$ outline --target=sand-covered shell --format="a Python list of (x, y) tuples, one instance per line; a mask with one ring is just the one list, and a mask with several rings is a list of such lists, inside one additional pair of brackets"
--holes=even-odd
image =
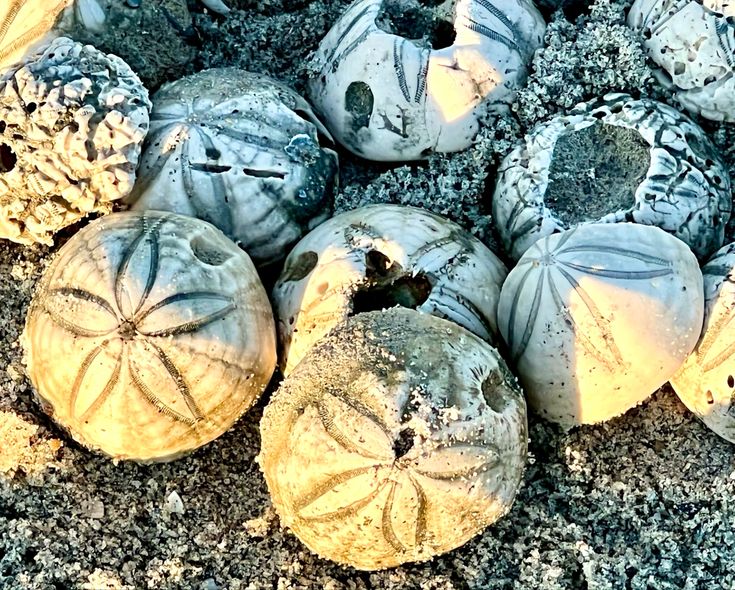
[(137, 164), (144, 138), (148, 130), (150, 104), (147, 91), (133, 71), (118, 57), (104, 53), (61, 36), (22, 64), (4, 72), (0, 80), (0, 237), (26, 244), (37, 242), (51, 244), (53, 233), (92, 213), (109, 213), (114, 202), (129, 193), (135, 181)]
[(60, 250), (38, 284), (27, 318), (24, 336), (29, 377), (48, 412), (80, 443), (116, 458), (146, 461), (173, 459), (208, 442), (225, 432), (265, 389), (275, 367), (276, 357), (274, 322), (267, 295), (248, 256), (213, 226), (200, 220), (164, 212), (126, 212), (103, 217), (78, 232)]
[(477, 337), (453, 323), (412, 310), (398, 309), (365, 313), (348, 319), (317, 345), (286, 380), (266, 408), (261, 423), (262, 446), (259, 461), (280, 521), (313, 551), (326, 558), (361, 569), (374, 570), (427, 559), (460, 546), (506, 513), (510, 508), (521, 481), (527, 450), (526, 406), (521, 390), (496, 350)]
[[(433, 152), (451, 152), (468, 148), (478, 130), (480, 118), (488, 111), (505, 111), (526, 77), (526, 65), (541, 45), (545, 29), (543, 19), (531, 0), (459, 0), (432, 7), (422, 0), (356, 0), (338, 20), (321, 43), (310, 64), (314, 72), (309, 82), (309, 97), (336, 139), (355, 154), (372, 160), (399, 161), (423, 159)], [(424, 36), (407, 38), (411, 34)]]
[(498, 307), (498, 325), (509, 350), (509, 364), (515, 367), (531, 407), (548, 419), (566, 427), (600, 422), (619, 415), (643, 401), (675, 373), (696, 345), (702, 327), (704, 308), (702, 277), (696, 258), (685, 244), (659, 228), (629, 223), (619, 224), (586, 225), (539, 240), (525, 253), (504, 283)]
[(735, 4), (725, 0), (635, 0), (628, 15), (628, 25), (642, 34), (644, 44), (652, 61), (658, 66), (654, 73), (659, 81), (673, 92), (675, 98), (689, 111), (715, 121), (735, 121), (735, 49)]
[(351, 315), (398, 305), (423, 311), (455, 322), (486, 340), (492, 341), (497, 334), (496, 316), (498, 297), (507, 272), (501, 261), (477, 239), (449, 220), (413, 207), (381, 204), (368, 206), (343, 213), (329, 220), (304, 237), (289, 254), (273, 292), (282, 351), (281, 366), (287, 376), (308, 350), (331, 329)]
[(233, 68), (219, 68), (200, 72), (163, 86), (154, 96), (151, 129), (145, 144), (138, 183), (127, 201), (137, 210), (154, 209), (173, 211), (209, 221), (244, 248), (257, 264), (266, 264), (284, 258), (288, 248), (306, 232), (329, 216), (337, 179), (337, 154), (323, 143), (332, 140), (304, 99), (285, 86), (265, 76)]
[(665, 104), (648, 99), (635, 100), (626, 94), (610, 94), (600, 99), (579, 105), (568, 115), (560, 116), (538, 126), (502, 162), (493, 197), (493, 218), (506, 251), (516, 260), (539, 238), (586, 223), (633, 222), (660, 227), (688, 244), (698, 257), (705, 260), (722, 245), (732, 206), (729, 175), (715, 148), (702, 129), (688, 118)]
[(685, 405), (716, 433), (730, 442), (735, 443), (735, 324), (732, 320), (735, 316), (735, 244), (731, 244), (720, 249), (702, 269), (704, 279), (705, 315), (703, 332), (695, 350), (677, 373), (670, 380), (671, 385)]

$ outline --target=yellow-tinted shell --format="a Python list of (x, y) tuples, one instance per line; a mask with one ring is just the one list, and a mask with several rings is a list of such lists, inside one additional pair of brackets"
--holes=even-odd
[(117, 458), (145, 461), (173, 459), (208, 442), (225, 432), (265, 389), (276, 363), (274, 322), (267, 296), (249, 257), (209, 223), (182, 216), (160, 212), (114, 214), (92, 222), (64, 245), (42, 278), (28, 314), (24, 338), (30, 379), (56, 421), (68, 430), (77, 441)]
[(71, 4), (74, 0), (3, 0), (0, 4), (0, 71), (21, 60), (38, 42), (46, 39), (62, 10)]

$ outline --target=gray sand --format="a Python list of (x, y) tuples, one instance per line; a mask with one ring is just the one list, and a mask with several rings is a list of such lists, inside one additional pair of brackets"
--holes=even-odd
[[(731, 506), (735, 495), (734, 449), (693, 418), (667, 386), (627, 415), (600, 426), (579, 428), (567, 434), (531, 416), (529, 462), (523, 487), (510, 514), (463, 547), (433, 561), (375, 573), (357, 572), (314, 557), (295, 537), (280, 528), (254, 457), (259, 446), (258, 423), (266, 397), (226, 435), (190, 456), (170, 464), (147, 466), (113, 462), (82, 450), (41, 413), (24, 373), (19, 339), (33, 286), (55, 249), (1, 243), (0, 248), (0, 336), (3, 346), (0, 356), (0, 589), (153, 588), (218, 589), (359, 588), (674, 589), (735, 588), (735, 536)], [(546, 36), (547, 48), (536, 56), (530, 81), (507, 118), (489, 122), (472, 149), (419, 164), (395, 167), (366, 163), (342, 153), (342, 189), (335, 206), (344, 210), (368, 202), (406, 202), (449, 215), (493, 246), (487, 214), (494, 166), (531, 124), (606, 91), (629, 91), (671, 101), (652, 81), (642, 48), (623, 24), (625, 2), (598, 1), (572, 24), (556, 13)], [(148, 57), (146, 75), (151, 84), (206, 66), (235, 65), (272, 75), (303, 90), (303, 61), (348, 2), (335, 0), (229, 0), (234, 12), (225, 20), (200, 13), (187, 17), (185, 0), (161, 0), (183, 20), (191, 17), (200, 30), (201, 46), (193, 49), (196, 59), (190, 66), (173, 65), (168, 54), (158, 70)], [(731, 168), (735, 170), (735, 127), (706, 124)], [(110, 33), (99, 44), (123, 54), (135, 46)], [(128, 33), (145, 30), (160, 39), (171, 32), (150, 30), (153, 17)], [(74, 233), (67, 229), (58, 243)]]

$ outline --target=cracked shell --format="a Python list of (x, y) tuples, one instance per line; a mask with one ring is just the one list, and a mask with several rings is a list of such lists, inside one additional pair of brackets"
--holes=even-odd
[(0, 237), (26, 244), (37, 242), (51, 244), (53, 233), (93, 213), (110, 213), (114, 201), (128, 194), (135, 181), (135, 170), (144, 138), (148, 129), (150, 104), (147, 92), (138, 78), (120, 58), (61, 37), (23, 64), (4, 72), (0, 78), (0, 192)]
[(455, 322), (486, 340), (492, 341), (497, 335), (496, 315), (498, 296), (507, 271), (500, 260), (482, 243), (457, 225), (441, 217), (413, 207), (380, 204), (368, 206), (343, 213), (329, 220), (304, 237), (289, 254), (273, 292), (282, 352), (283, 374), (289, 374), (308, 350), (332, 328), (353, 314), (397, 305), (417, 309)]
[[(526, 65), (542, 42), (546, 24), (530, 0), (455, 0), (432, 9), (415, 0), (358, 0), (349, 7), (323, 40), (310, 63), (313, 73), (308, 86), (310, 99), (337, 140), (355, 154), (372, 160), (397, 161), (423, 159), (433, 152), (453, 152), (469, 147), (478, 130), (480, 118), (488, 111), (506, 111), (526, 76)], [(398, 34), (405, 25), (426, 35), (422, 39), (410, 40)], [(454, 28), (454, 42), (448, 47), (444, 46), (441, 39)]]
[(127, 201), (135, 210), (158, 209), (194, 216), (212, 223), (245, 249), (257, 264), (262, 265), (281, 260), (291, 244), (330, 215), (332, 195), (336, 190), (338, 162), (336, 152), (321, 144), (332, 139), (304, 99), (288, 88), (267, 77), (232, 68), (205, 70), (164, 86), (154, 95), (151, 130), (145, 143), (138, 183)]
[(502, 162), (492, 202), (493, 218), (506, 251), (516, 260), (538, 239), (586, 223), (633, 222), (660, 227), (686, 243), (700, 259), (705, 259), (722, 245), (732, 206), (729, 174), (711, 142), (699, 126), (671, 107), (648, 99), (636, 100), (626, 94), (611, 94), (597, 100), (580, 104), (568, 115), (557, 117), (537, 127)]
[(41, 279), (27, 317), (24, 338), (29, 376), (47, 412), (79, 442), (115, 458), (154, 461), (173, 459), (220, 436), (251, 406), (265, 388), (274, 370), (276, 359), (274, 322), (266, 293), (248, 256), (210, 224), (188, 217), (163, 212), (127, 213), (105, 216), (82, 229), (62, 247)]
[(687, 110), (714, 121), (735, 121), (735, 79), (733, 75), (735, 66), (735, 4), (721, 0), (635, 0), (628, 16), (628, 25), (633, 29), (642, 33), (644, 44), (652, 61), (659, 67), (654, 72), (657, 78)]
[(393, 309), (382, 312), (367, 312), (348, 319), (321, 341), (283, 383), (265, 410), (261, 425), (262, 448), (258, 459), (281, 522), (312, 550), (322, 556), (364, 570), (392, 567), (410, 561), (422, 561), (460, 546), (508, 512), (521, 482), (527, 451), (526, 405), (521, 391), (496, 350), (456, 324), (412, 310)]
[(684, 243), (657, 227), (629, 224), (587, 225), (538, 240), (523, 256), (503, 285), (498, 310), (499, 329), (508, 346), (510, 365), (514, 366), (526, 393), (529, 405), (544, 417), (565, 427), (601, 422), (619, 415), (642, 402), (675, 373), (695, 346), (702, 326), (704, 307), (702, 277), (696, 258)]
[(686, 406), (717, 434), (735, 444), (735, 382), (732, 357), (735, 353), (735, 339), (733, 319), (735, 312), (735, 244), (729, 244), (719, 250), (703, 268), (705, 303), (705, 319), (704, 328), (697, 347), (670, 382), (676, 393)]

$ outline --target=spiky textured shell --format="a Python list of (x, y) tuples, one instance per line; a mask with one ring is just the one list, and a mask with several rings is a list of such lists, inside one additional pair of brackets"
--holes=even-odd
[(311, 347), (332, 328), (357, 311), (355, 301), (358, 293), (364, 293), (369, 305), (377, 305), (379, 287), (414, 282), (422, 292), (417, 294), (416, 309), (454, 321), (488, 341), (498, 335), (495, 318), (500, 289), (507, 272), (501, 261), (478, 240), (450, 221), (417, 208), (384, 204), (369, 206), (343, 213), (329, 220), (304, 237), (289, 254), (273, 292), (282, 350), (282, 368), (287, 375)]
[(498, 309), (499, 329), (508, 346), (510, 364), (515, 366), (530, 406), (548, 419), (567, 427), (604, 421), (621, 414), (643, 401), (674, 374), (695, 346), (702, 326), (704, 308), (702, 277), (696, 258), (683, 242), (655, 227), (626, 223), (620, 224), (586, 225), (539, 240), (523, 256), (504, 283)]
[(717, 434), (735, 444), (735, 368), (733, 364), (735, 352), (735, 325), (732, 321), (735, 310), (735, 244), (729, 244), (719, 250), (703, 268), (705, 303), (705, 320), (703, 332), (695, 350), (687, 359), (683, 366), (670, 381), (673, 388), (684, 404)]
[(675, 97), (687, 110), (712, 120), (721, 121), (735, 121), (735, 27), (732, 21), (735, 16), (735, 4), (721, 0), (635, 0), (628, 16), (628, 23), (630, 27), (641, 32), (649, 57), (660, 67), (655, 73), (660, 82), (673, 91)]
[(648, 99), (636, 100), (626, 94), (610, 94), (600, 99), (579, 105), (568, 115), (560, 116), (536, 127), (503, 161), (493, 197), (493, 218), (506, 251), (516, 260), (538, 239), (569, 228), (544, 200), (556, 141), (565, 135), (600, 122), (606, 124), (635, 130), (650, 147), (650, 163), (646, 176), (630, 199), (631, 207), (625, 210), (611, 211), (599, 219), (588, 218), (584, 223), (611, 223), (628, 221), (660, 227), (685, 242), (700, 257), (705, 259), (723, 244), (725, 226), (730, 217), (732, 205), (729, 175), (716, 150), (702, 129), (688, 118), (665, 104)]
[(0, 180), (0, 237), (27, 244), (35, 242), (52, 243), (53, 233), (92, 213), (109, 213), (114, 201), (128, 194), (135, 181), (135, 171), (145, 135), (148, 129), (150, 104), (147, 92), (136, 75), (120, 58), (60, 36), (44, 50), (28, 59), (25, 63), (4, 72), (0, 78), (0, 150), (2, 157)]
[(426, 559), (458, 547), (508, 512), (519, 486), (525, 462), (527, 442), (526, 409), (523, 395), (498, 353), (485, 342), (457, 325), (413, 310), (396, 308), (382, 312), (365, 312), (347, 320), (320, 342), (284, 382), (265, 410), (261, 425), (262, 446), (259, 461), (280, 520), (318, 555), (361, 569), (378, 569)]
[(276, 359), (274, 322), (267, 295), (248, 256), (208, 222), (165, 212), (127, 213), (113, 214), (91, 223), (65, 244), (42, 277), (28, 313), (24, 337), (29, 377), (48, 412), (82, 444), (117, 458), (145, 461), (173, 459), (210, 441), (225, 432), (264, 390), (274, 370)]
[(267, 77), (232, 68), (205, 70), (164, 86), (154, 96), (151, 130), (146, 142), (139, 174), (140, 180), (127, 200), (136, 210), (161, 209), (198, 217), (212, 223), (244, 248), (258, 265), (282, 259), (288, 249), (303, 233), (330, 216), (332, 194), (336, 190), (337, 154), (326, 146), (320, 146), (319, 134), (329, 139), (329, 135), (303, 99), (291, 90)]
[[(546, 25), (533, 3), (527, 0), (458, 0), (452, 20), (456, 36), (451, 47), (434, 50), (426, 42), (408, 40), (380, 28), (381, 15), (387, 3), (383, 0), (356, 0), (338, 20), (320, 45), (311, 62), (314, 73), (309, 82), (309, 97), (337, 140), (357, 155), (373, 160), (392, 161), (421, 159), (433, 152), (450, 152), (468, 148), (477, 132), (481, 116), (488, 110), (505, 110), (526, 77), (526, 65), (541, 43)], [(415, 0), (391, 1), (402, 10), (422, 13), (430, 10)], [(438, 7), (432, 10), (437, 21), (443, 7)]]

